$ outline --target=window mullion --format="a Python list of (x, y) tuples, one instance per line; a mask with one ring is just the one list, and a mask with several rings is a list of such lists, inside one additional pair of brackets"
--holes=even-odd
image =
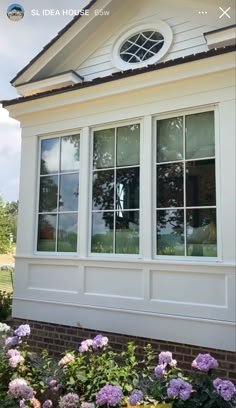
[[(153, 253), (153, 215), (153, 191), (156, 189), (153, 189), (153, 160), (156, 162), (154, 154), (153, 143), (152, 144), (153, 127), (152, 116), (150, 115), (144, 117), (143, 123), (141, 123), (140, 130), (140, 198), (139, 209), (140, 225), (139, 229), (140, 245), (140, 253), (144, 259), (152, 259)], [(154, 208), (156, 208), (156, 204), (155, 202)]]
[(61, 147), (62, 143), (61, 142), (62, 138), (60, 138), (59, 141), (60, 145), (59, 146), (59, 165), (57, 177), (58, 177), (58, 184), (57, 201), (57, 212), (56, 229), (56, 233), (55, 248), (56, 253), (58, 250), (58, 236), (59, 218), (59, 206), (60, 188), (60, 181), (61, 161)]
[(184, 160), (183, 164), (183, 172), (184, 172), (183, 177), (184, 189), (183, 187), (184, 195), (184, 244), (185, 256), (187, 256), (187, 227), (186, 204), (186, 138), (185, 119), (185, 114), (183, 117), (183, 156)]
[[(90, 165), (90, 132), (89, 127), (84, 127), (80, 133), (80, 149), (81, 153), (80, 158), (79, 183), (79, 201), (78, 224), (78, 229), (79, 233), (78, 238), (78, 244), (79, 252), (80, 256), (85, 257), (88, 255), (88, 249), (90, 234), (91, 228), (89, 212), (90, 207), (89, 202), (90, 197), (92, 198), (92, 184), (89, 180), (93, 180), (93, 170), (90, 177), (90, 168), (93, 168), (93, 164)], [(92, 156), (91, 157), (91, 163), (93, 163)]]
[(115, 128), (115, 139), (114, 150), (115, 148), (114, 155), (114, 206), (113, 211), (114, 209), (113, 226), (113, 253), (117, 252), (116, 251), (116, 182), (117, 176), (116, 172), (117, 156), (117, 128)]

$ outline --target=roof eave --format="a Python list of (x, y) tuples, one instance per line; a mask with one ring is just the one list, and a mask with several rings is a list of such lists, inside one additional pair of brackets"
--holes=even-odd
[(200, 60), (236, 51), (236, 45), (231, 45), (231, 46), (213, 49), (203, 52), (197, 54), (193, 54), (185, 57), (181, 57), (177, 59), (168, 61), (138, 69), (119, 72), (113, 74), (107, 77), (97, 78), (92, 81), (83, 82), (78, 84), (40, 93), (29, 96), (17, 98), (10, 100), (6, 100), (0, 101), (3, 105), (5, 107), (22, 103), (25, 103), (29, 101), (35, 100), (57, 95), (64, 93), (86, 88), (107, 83), (113, 81), (138, 75), (167, 68)]

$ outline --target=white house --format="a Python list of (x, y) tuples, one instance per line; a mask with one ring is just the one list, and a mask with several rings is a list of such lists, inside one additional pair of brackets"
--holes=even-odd
[(12, 81), (21, 97), (3, 102), (12, 117), (20, 121), (22, 126), (22, 146), (20, 200), (16, 262), (16, 272), (13, 315), (18, 318), (69, 325), (233, 351), (236, 344), (235, 313), (235, 116), (235, 28), (232, 24), (235, 10), (233, 3), (222, 1), (219, 8), (215, 1), (173, 0), (93, 0), (87, 7), (87, 12), (74, 18)]

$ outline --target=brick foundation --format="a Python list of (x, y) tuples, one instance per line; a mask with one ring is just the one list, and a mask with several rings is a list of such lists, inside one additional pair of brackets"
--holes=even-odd
[[(220, 367), (216, 372), (220, 377), (230, 379), (234, 382), (236, 381), (236, 353), (232, 352), (184, 344), (145, 338), (118, 334), (114, 333), (102, 332), (102, 334), (107, 336), (112, 347), (118, 351), (124, 348), (128, 341), (134, 341), (138, 348), (137, 352), (141, 354), (141, 350), (146, 344), (150, 343), (156, 352), (165, 351), (171, 351), (174, 357), (178, 362), (178, 366), (186, 371), (191, 371), (191, 363), (198, 354), (207, 352), (217, 359)], [(94, 330), (56, 324), (17, 319), (13, 319), (11, 323), (15, 326), (28, 323), (31, 327), (31, 335), (28, 342), (34, 351), (39, 352), (46, 348), (52, 354), (56, 356), (69, 349), (77, 349), (81, 341), (95, 336), (98, 332)]]

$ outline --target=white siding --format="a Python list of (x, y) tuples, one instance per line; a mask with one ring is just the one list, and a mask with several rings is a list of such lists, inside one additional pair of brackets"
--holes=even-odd
[[(191, 16), (190, 13), (182, 12), (176, 17), (169, 17), (171, 8), (168, 8), (156, 1), (150, 1), (146, 3), (150, 6), (147, 9), (145, 1), (145, 7), (140, 9), (139, 13), (133, 18), (126, 23), (124, 15), (124, 19), (125, 22), (121, 29), (115, 31), (111, 37), (101, 45), (100, 45), (96, 51), (91, 54), (89, 58), (75, 68), (77, 72), (85, 78), (85, 80), (91, 80), (97, 77), (103, 77), (119, 71), (112, 63), (112, 51), (113, 45), (119, 35), (132, 25), (155, 20), (156, 19), (162, 20), (168, 23), (172, 29), (174, 34), (174, 38), (173, 43), (169, 51), (162, 61), (165, 61), (208, 50), (203, 33), (214, 29), (214, 27), (204, 24), (205, 20), (197, 18), (193, 10)], [(172, 10), (172, 15), (175, 14), (175, 10)], [(196, 21), (193, 20), (194, 15)]]

